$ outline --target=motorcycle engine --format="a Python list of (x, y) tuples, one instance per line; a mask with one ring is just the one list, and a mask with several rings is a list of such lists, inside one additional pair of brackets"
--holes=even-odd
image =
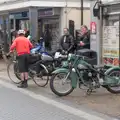
[(97, 75), (98, 74), (94, 72), (89, 70), (87, 70), (83, 72), (83, 76), (84, 82), (85, 82), (87, 86), (91, 86), (95, 88), (99, 88), (100, 86), (99, 85), (99, 81)]

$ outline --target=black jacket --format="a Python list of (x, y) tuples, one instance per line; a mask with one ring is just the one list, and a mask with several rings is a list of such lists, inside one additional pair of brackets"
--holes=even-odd
[[(85, 48), (90, 49), (90, 31), (87, 32), (87, 33), (82, 36), (79, 36), (78, 41), (77, 39), (77, 43), (80, 44), (80, 41), (82, 41), (85, 45), (81, 48)], [(81, 47), (78, 45), (78, 49), (79, 48)]]
[(74, 40), (72, 36), (70, 35), (64, 35), (61, 37), (60, 44), (63, 50), (70, 52), (73, 52), (74, 42)]

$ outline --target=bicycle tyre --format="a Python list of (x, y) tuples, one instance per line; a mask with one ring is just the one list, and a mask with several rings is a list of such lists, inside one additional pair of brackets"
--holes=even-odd
[(13, 67), (15, 67), (15, 62), (11, 61), (13, 62), (10, 62), (7, 66), (7, 73), (9, 78), (12, 82), (16, 84), (20, 84), (21, 82), (20, 76), (19, 78), (16, 72), (15, 74), (15, 68), (13, 68), (14, 75), (15, 75), (18, 80), (19, 81), (14, 81), (16, 80), (12, 79), (12, 76), (10, 74), (11, 71), (10, 68), (13, 64)]
[[(45, 74), (47, 78), (44, 82), (43, 85), (40, 81), (41, 80), (42, 81), (40, 77), (39, 80), (40, 84), (39, 82), (38, 84), (38, 82), (35, 78), (35, 75), (33, 78), (34, 83), (38, 86), (40, 87), (44, 87), (48, 84), (49, 80), (49, 73), (46, 67), (44, 66), (46, 65), (40, 64), (40, 67), (44, 69), (44, 72), (47, 72)], [(43, 76), (44, 76), (44, 75), (43, 74)]]

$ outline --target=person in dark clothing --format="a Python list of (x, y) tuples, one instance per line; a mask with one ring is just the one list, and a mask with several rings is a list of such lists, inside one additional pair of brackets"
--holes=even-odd
[(64, 35), (61, 37), (60, 44), (63, 50), (67, 52), (67, 53), (71, 53), (69, 52), (73, 53), (74, 52), (73, 47), (74, 49), (74, 37), (73, 39), (72, 35), (69, 34), (69, 29), (68, 28), (64, 28)]
[(30, 31), (28, 31), (30, 30), (26, 31), (25, 35), (26, 39), (30, 34)]
[(78, 44), (78, 49), (80, 49), (85, 48), (90, 49), (90, 29), (89, 31), (86, 25), (83, 25), (81, 28), (79, 37), (77, 41), (79, 45)]

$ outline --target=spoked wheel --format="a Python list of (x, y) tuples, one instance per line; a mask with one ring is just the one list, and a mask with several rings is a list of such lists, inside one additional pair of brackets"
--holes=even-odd
[(49, 73), (45, 66), (41, 64), (40, 65), (40, 73), (36, 75), (34, 75), (33, 80), (37, 86), (38, 85), (40, 87), (44, 87), (48, 84), (49, 78)]
[(21, 83), (20, 74), (18, 70), (18, 65), (16, 61), (13, 62), (13, 61), (9, 63), (7, 67), (7, 72), (8, 76), (13, 83), (17, 84)]
[[(107, 86), (106, 89), (110, 92), (114, 94), (119, 94), (120, 92), (120, 85), (112, 87), (111, 86)], [(108, 74), (109, 76), (114, 77), (118, 79), (120, 79), (120, 70), (118, 69), (117, 69), (110, 71)]]
[(62, 72), (64, 73), (58, 73), (52, 76), (51, 80), (50, 81), (50, 87), (53, 93), (54, 93), (59, 96), (66, 96), (70, 94), (74, 89), (71, 84), (71, 80), (69, 78), (69, 74), (71, 73)]

